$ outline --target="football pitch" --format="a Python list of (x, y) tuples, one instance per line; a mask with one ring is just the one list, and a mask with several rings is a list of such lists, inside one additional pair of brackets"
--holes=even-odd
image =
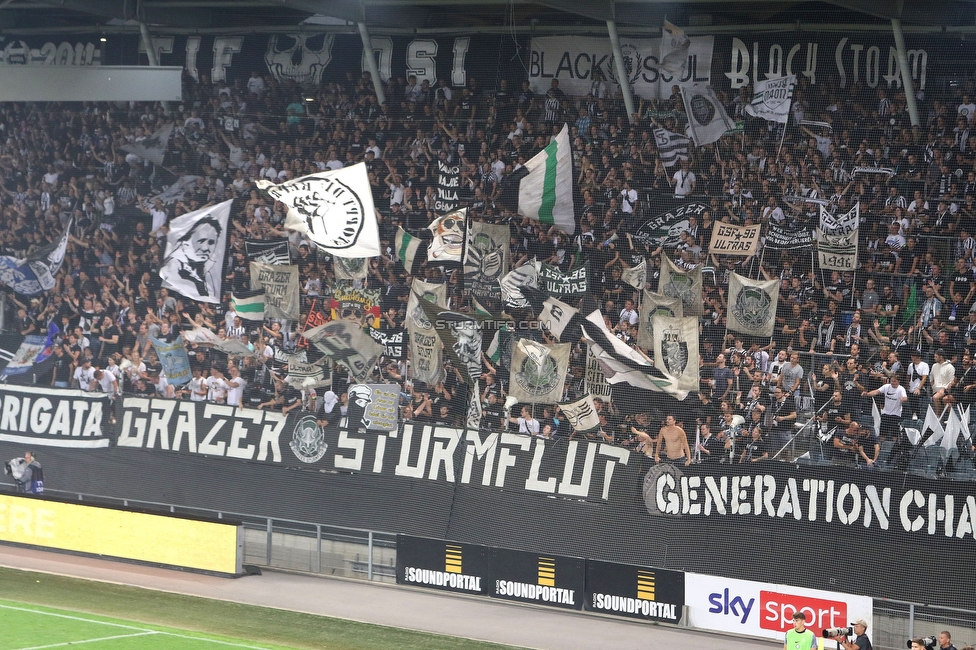
[(328, 650), (387, 650), (391, 648), (413, 650), (513, 650), (508, 646), (288, 611), (240, 604), (4, 568), (0, 568), (0, 650), (33, 650), (80, 647), (89, 650), (230, 650), (237, 648), (260, 650), (296, 650), (313, 648)]

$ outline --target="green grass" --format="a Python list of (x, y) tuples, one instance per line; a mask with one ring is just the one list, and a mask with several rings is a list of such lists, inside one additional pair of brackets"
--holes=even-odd
[(194, 650), (230, 648), (234, 645), (281, 650), (289, 649), (344, 650), (512, 650), (510, 646), (475, 641), (299, 613), (25, 571), (0, 568), (0, 650), (8, 650), (82, 641), (88, 650)]

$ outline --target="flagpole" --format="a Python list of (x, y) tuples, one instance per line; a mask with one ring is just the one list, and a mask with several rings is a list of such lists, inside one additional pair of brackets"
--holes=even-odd
[(789, 116), (787, 122), (782, 124), (782, 131), (780, 140), (777, 152), (776, 161), (778, 164), (779, 160), (781, 151), (785, 137)]

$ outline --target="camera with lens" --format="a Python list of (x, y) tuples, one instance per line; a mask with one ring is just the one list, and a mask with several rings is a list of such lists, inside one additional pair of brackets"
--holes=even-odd
[(937, 644), (937, 638), (934, 636), (925, 637), (907, 640), (906, 646), (910, 649), (913, 645), (913, 643), (918, 643), (922, 645), (928, 649), (934, 649)]
[(839, 636), (850, 636), (854, 635), (853, 627), (846, 627), (842, 628), (838, 628), (822, 629), (822, 638), (831, 638)]

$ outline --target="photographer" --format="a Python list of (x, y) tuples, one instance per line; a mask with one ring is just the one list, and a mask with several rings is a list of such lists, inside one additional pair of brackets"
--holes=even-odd
[(16, 458), (4, 464), (4, 474), (10, 473), (15, 481), (17, 493), (34, 494), (44, 494), (44, 484), (43, 471), (41, 465), (34, 456), (32, 452), (27, 451), (22, 458)]
[(854, 631), (854, 641), (852, 642), (848, 639), (847, 635), (842, 635), (831, 638), (836, 641), (846, 650), (873, 650), (872, 644), (866, 634), (867, 624), (864, 619), (859, 619), (851, 624)]

